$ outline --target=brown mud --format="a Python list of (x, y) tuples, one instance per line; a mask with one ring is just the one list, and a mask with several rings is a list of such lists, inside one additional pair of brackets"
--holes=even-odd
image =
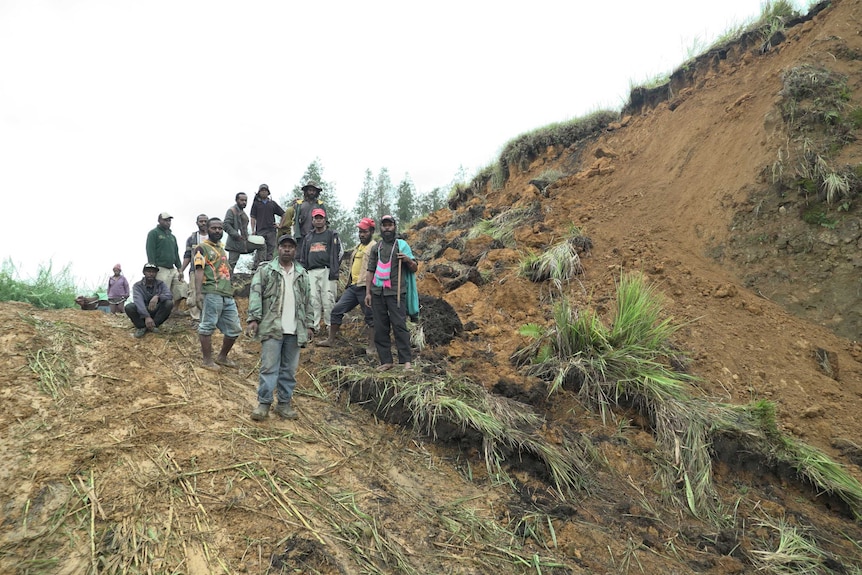
[[(528, 342), (516, 330), (527, 322), (549, 326), (556, 289), (521, 278), (516, 269), (524, 251), (547, 249), (576, 225), (592, 241), (582, 275), (564, 288), (576, 305), (594, 309), (610, 322), (619, 274), (639, 270), (660, 287), (668, 316), (683, 326), (675, 338), (701, 395), (726, 403), (772, 400), (780, 430), (821, 450), (861, 481), (862, 347), (860, 337), (862, 227), (857, 204), (836, 216), (831, 228), (803, 222), (806, 198), (777, 195), (767, 174), (790, 139), (778, 111), (783, 72), (804, 63), (818, 63), (846, 75), (853, 105), (862, 106), (862, 2), (839, 0), (783, 33), (767, 50), (751, 39), (699, 65), (662, 97), (651, 95), (607, 131), (567, 149), (549, 149), (523, 171), (514, 169), (502, 190), (472, 190), (404, 234), (421, 261), (419, 279), (427, 347), (418, 354), (415, 373), (396, 372), (391, 377), (414, 380), (448, 373), (468, 378), (489, 393), (522, 403), (544, 419), (536, 434), (556, 446), (582, 442), (597, 456), (581, 491), (564, 498), (550, 484), (544, 465), (524, 453), (506, 452), (501, 476), (485, 464), (482, 440), (475, 432), (441, 423), (430, 432), (416, 428), (409, 412), (357, 387), (341, 387), (321, 375), (336, 365), (376, 365), (365, 353), (360, 318), (349, 315), (341, 346), (303, 349), (296, 398), (299, 420), (253, 423), (259, 343), (242, 336), (231, 354), (240, 366), (217, 374), (201, 369), (197, 337), (187, 317), (170, 318), (161, 333), (135, 340), (128, 319), (95, 311), (45, 311), (14, 303), (0, 304), (0, 480), (0, 573), (707, 573), (719, 575), (756, 572), (756, 551), (776, 548), (775, 520), (805, 532), (824, 551), (819, 573), (859, 572), (862, 530), (842, 501), (813, 489), (794, 470), (745, 452), (730, 438), (711, 445), (720, 518), (694, 517), (658, 479), (663, 458), (648, 420), (622, 407), (605, 423), (566, 389), (549, 396), (547, 383), (528, 376), (511, 356)], [(514, 249), (487, 238), (465, 239), (477, 221), (522, 206), (530, 215), (515, 231)], [(841, 162), (860, 164), (862, 147), (853, 140), (841, 150)], [(548, 185), (536, 186), (547, 169), (561, 170), (566, 176)]]

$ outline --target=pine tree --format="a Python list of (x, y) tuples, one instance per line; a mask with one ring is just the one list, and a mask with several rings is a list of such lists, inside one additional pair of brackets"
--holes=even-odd
[(393, 190), (387, 167), (381, 168), (376, 180), (376, 184), (374, 192), (374, 209), (376, 213), (375, 220), (379, 222), (379, 219), (384, 215), (390, 214), (391, 210)]
[(400, 183), (397, 190), (396, 199), (396, 218), (398, 222), (402, 222), (406, 225), (409, 222), (413, 220), (416, 214), (416, 206), (415, 187), (408, 173), (405, 173), (404, 179)]
[(375, 183), (371, 169), (366, 169), (363, 185), (353, 211), (354, 217), (357, 222), (364, 217), (374, 217), (375, 195)]
[(436, 187), (425, 194), (420, 195), (417, 200), (417, 211), (416, 216), (421, 217), (427, 215), (444, 207), (445, 205), (445, 200), (443, 196), (443, 188), (439, 187)]

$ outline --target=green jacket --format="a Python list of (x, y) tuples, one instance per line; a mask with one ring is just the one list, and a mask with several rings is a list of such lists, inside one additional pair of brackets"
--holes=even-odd
[[(283, 333), (281, 324), (283, 279), (280, 269), (280, 265), (277, 258), (260, 266), (253, 276), (250, 290), (247, 322), (255, 321), (259, 322), (257, 339), (282, 339)], [(308, 329), (313, 319), (310, 290), (310, 284), (307, 272), (298, 262), (294, 262), (295, 273), (294, 294), (296, 305), (295, 313), (297, 328), (297, 341), (301, 346), (308, 342)]]
[(160, 267), (170, 268), (174, 267), (178, 270), (182, 269), (182, 264), (179, 254), (177, 241), (170, 229), (164, 229), (158, 226), (148, 233), (146, 244), (146, 248), (148, 263), (152, 263)]

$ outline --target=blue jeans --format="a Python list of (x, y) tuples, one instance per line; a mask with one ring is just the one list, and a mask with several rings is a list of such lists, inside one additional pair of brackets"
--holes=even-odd
[(358, 305), (364, 314), (365, 324), (369, 327), (373, 327), (373, 318), (371, 308), (365, 306), (364, 301), (366, 290), (365, 286), (357, 286), (354, 284), (347, 287), (338, 301), (333, 308), (331, 314), (331, 325), (342, 325), (344, 315), (352, 310)]
[(277, 388), (279, 403), (284, 404), (290, 403), (296, 383), (295, 376), (299, 361), (300, 351), (296, 335), (283, 334), (282, 339), (269, 338), (261, 342), (261, 365), (259, 375), (258, 403), (269, 405), (273, 403), (273, 391)]
[(198, 330), (199, 335), (207, 336), (212, 335), (217, 327), (225, 337), (237, 339), (242, 332), (236, 305), (234, 298), (212, 293), (207, 293), (203, 295), (203, 306), (201, 312), (201, 318)]

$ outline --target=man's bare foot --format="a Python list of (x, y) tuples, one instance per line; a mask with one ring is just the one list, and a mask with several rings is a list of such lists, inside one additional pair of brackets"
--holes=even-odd
[(377, 367), (376, 370), (379, 371), (385, 371), (389, 370), (393, 368), (393, 364), (389, 363), (385, 364), (383, 364)]
[(405, 362), (403, 365), (403, 369), (406, 371), (412, 371), (413, 369), (411, 362)]
[(205, 369), (216, 372), (220, 371), (221, 367), (214, 362), (209, 362), (211, 363), (202, 363), (201, 366)]

